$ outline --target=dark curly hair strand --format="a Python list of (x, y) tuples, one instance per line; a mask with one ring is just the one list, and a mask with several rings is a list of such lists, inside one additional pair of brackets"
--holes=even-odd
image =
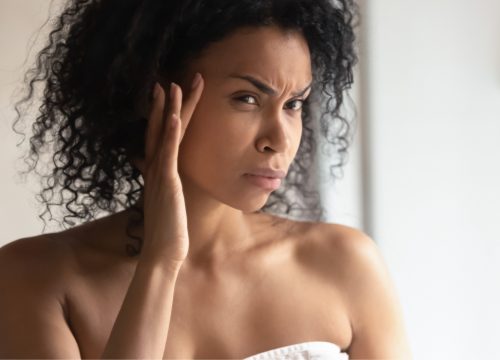
[[(66, 4), (49, 35), (47, 45), (37, 54), (36, 63), (25, 75), (26, 95), (14, 105), (17, 115), (13, 127), (16, 132), (16, 126), (26, 112), (26, 105), (34, 96), (36, 83), (44, 84), (40, 113), (33, 122), (29, 153), (23, 158), (28, 167), (25, 173), (32, 171), (43, 178), (43, 188), (37, 198), (46, 207), (40, 218), (49, 213), (52, 221), (51, 206), (64, 206), (66, 211), (62, 225), (76, 225), (71, 219), (90, 220), (99, 212), (113, 212), (125, 208), (136, 209), (142, 216), (128, 225), (137, 225), (143, 221), (143, 213), (136, 205), (143, 192), (143, 180), (140, 172), (131, 162), (132, 158), (144, 156), (144, 135), (147, 124), (146, 115), (152, 99), (152, 90), (155, 82), (176, 81), (181, 78), (189, 60), (199, 57), (207, 46), (223, 38), (238, 28), (275, 25), (286, 30), (298, 30), (303, 34), (310, 48), (313, 71), (312, 95), (303, 105), (303, 134), (297, 155), (281, 188), (271, 194), (262, 210), (291, 216), (308, 213), (317, 219), (324, 219), (317, 192), (305, 189), (315, 152), (314, 129), (318, 129), (327, 141), (337, 149), (341, 160), (330, 168), (343, 167), (350, 140), (350, 124), (341, 113), (344, 94), (353, 82), (353, 68), (357, 61), (354, 30), (359, 11), (353, 0), (103, 0), (71, 0)], [(53, 147), (52, 168), (45, 175), (36, 171), (39, 157), (50, 143)], [(312, 119), (311, 105), (314, 97), (322, 111), (316, 128)], [(140, 253), (141, 239), (134, 238), (139, 242), (138, 246), (126, 245), (127, 253), (131, 256)], [(302, 196), (304, 206), (295, 199)]]

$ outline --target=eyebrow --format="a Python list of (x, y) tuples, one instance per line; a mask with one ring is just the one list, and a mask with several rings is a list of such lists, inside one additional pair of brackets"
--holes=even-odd
[[(278, 91), (270, 87), (259, 80), (249, 75), (231, 74), (227, 77), (234, 78), (236, 78), (245, 80), (249, 82), (261, 91), (266, 94), (273, 96), (277, 96), (278, 92)], [(311, 87), (312, 83), (312, 81), (307, 87), (302, 90), (292, 93), (292, 95), (297, 96), (303, 96), (307, 90)]]

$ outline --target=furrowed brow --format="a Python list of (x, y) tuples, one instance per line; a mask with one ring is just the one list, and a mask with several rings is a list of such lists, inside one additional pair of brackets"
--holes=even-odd
[[(262, 92), (268, 95), (275, 96), (277, 96), (278, 92), (276, 90), (265, 84), (259, 80), (249, 75), (231, 74), (228, 76), (231, 78), (236, 78), (245, 80), (249, 82), (258, 89)], [(307, 87), (302, 90), (292, 93), (293, 96), (303, 96), (311, 86), (312, 84), (311, 82)]]

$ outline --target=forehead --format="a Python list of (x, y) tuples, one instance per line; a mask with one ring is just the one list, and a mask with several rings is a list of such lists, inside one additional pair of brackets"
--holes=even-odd
[(229, 74), (240, 73), (248, 73), (257, 75), (265, 79), (272, 84), (276, 84), (292, 82), (301, 85), (308, 84), (312, 78), (310, 52), (307, 42), (300, 32), (294, 31), (287, 31), (274, 26), (252, 28), (241, 28), (222, 40), (208, 46), (193, 64), (207, 76), (220, 79), (228, 79)]

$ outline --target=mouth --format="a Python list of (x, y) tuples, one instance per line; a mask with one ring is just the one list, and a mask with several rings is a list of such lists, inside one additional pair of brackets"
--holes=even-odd
[(249, 174), (245, 174), (244, 177), (252, 184), (265, 190), (270, 190), (272, 191), (278, 189), (281, 185), (281, 178), (275, 177), (271, 177), (259, 175)]

